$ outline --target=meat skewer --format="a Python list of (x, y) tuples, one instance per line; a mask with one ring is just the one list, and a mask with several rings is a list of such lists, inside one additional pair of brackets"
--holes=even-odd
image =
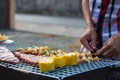
[(14, 55), (23, 61), (33, 66), (39, 67), (38, 66), (39, 60), (43, 58), (44, 57), (40, 56), (30, 54), (26, 54), (19, 52), (14, 52)]

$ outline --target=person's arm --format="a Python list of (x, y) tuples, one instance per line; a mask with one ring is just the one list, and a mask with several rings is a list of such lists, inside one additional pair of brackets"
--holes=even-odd
[(92, 22), (92, 18), (90, 14), (89, 1), (90, 0), (82, 0), (82, 9), (84, 18), (87, 28), (89, 28), (93, 29), (94, 28)]
[[(88, 50), (93, 51), (95, 48), (96, 50), (96, 40), (97, 36), (95, 31), (94, 28), (94, 27), (92, 23), (92, 18), (90, 14), (89, 1), (90, 0), (82, 0), (82, 9), (84, 18), (86, 25), (87, 28), (84, 34), (81, 36), (80, 41)], [(92, 45), (89, 45), (90, 44)]]

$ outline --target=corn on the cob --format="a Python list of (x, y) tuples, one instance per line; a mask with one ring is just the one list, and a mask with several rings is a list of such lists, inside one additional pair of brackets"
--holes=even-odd
[(68, 54), (64, 54), (65, 61), (66, 65), (70, 66), (68, 65), (74, 65), (78, 64), (78, 62), (77, 53), (66, 53)]
[(49, 58), (47, 59), (41, 59), (39, 62), (39, 68), (41, 72), (46, 72), (50, 71), (55, 70), (55, 64), (53, 59)]
[(55, 68), (61, 67), (65, 66), (65, 60), (63, 55), (59, 56), (53, 56), (54, 62), (55, 64)]

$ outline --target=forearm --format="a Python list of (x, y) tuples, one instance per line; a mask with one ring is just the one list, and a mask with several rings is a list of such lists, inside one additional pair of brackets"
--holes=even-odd
[(84, 18), (87, 28), (95, 28), (93, 27), (92, 18), (90, 14), (89, 1), (90, 0), (82, 0), (82, 9)]

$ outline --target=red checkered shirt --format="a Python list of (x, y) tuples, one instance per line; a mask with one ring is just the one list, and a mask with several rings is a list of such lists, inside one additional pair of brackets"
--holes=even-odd
[(112, 36), (119, 33), (117, 32), (120, 32), (120, 0), (89, 0), (90, 5), (90, 9), (93, 23), (96, 31), (97, 33), (98, 39), (97, 39), (99, 43), (99, 45), (103, 46), (100, 44), (102, 44), (106, 41)]

